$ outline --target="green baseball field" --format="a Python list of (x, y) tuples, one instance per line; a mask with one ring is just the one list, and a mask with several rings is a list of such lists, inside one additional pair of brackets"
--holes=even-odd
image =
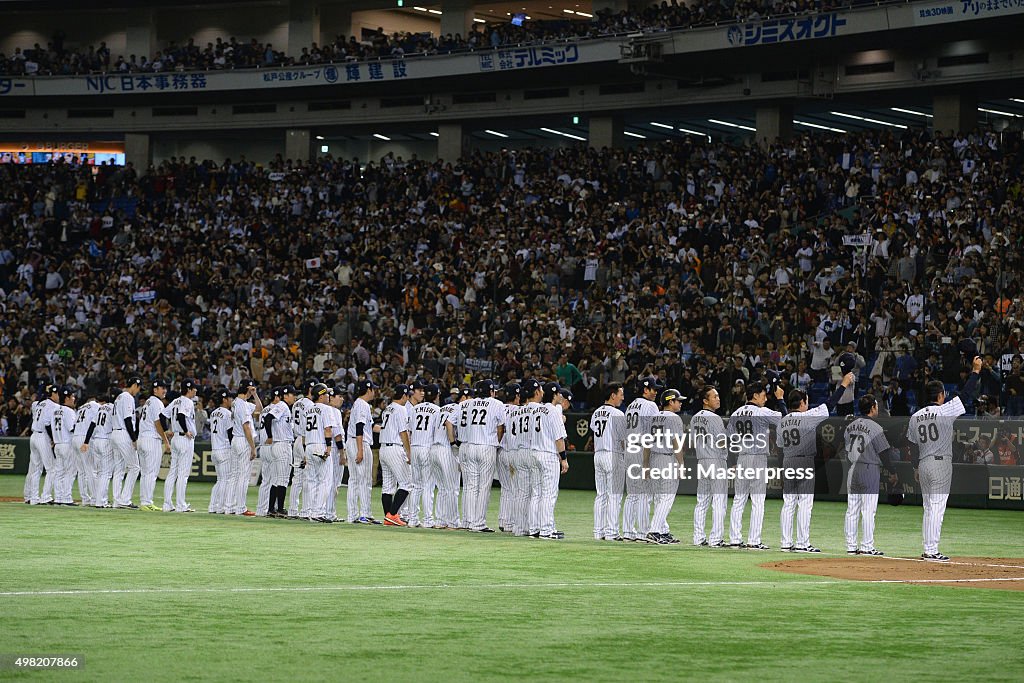
[[(0, 567), (0, 606), (4, 623), (0, 680), (169, 681), (478, 681), (513, 677), (531, 680), (799, 680), (894, 681), (920, 678), (955, 681), (1022, 680), (1024, 672), (1024, 564), (1024, 556), (1024, 515), (1018, 512), (949, 509), (941, 549), (954, 558), (950, 566), (846, 556), (842, 536), (844, 505), (820, 502), (814, 509), (812, 541), (826, 552), (821, 556), (691, 547), (693, 498), (679, 497), (669, 520), (682, 545), (655, 546), (592, 541), (592, 493), (566, 490), (559, 498), (555, 516), (568, 539), (559, 542), (457, 532), (183, 514), (0, 504), (3, 561)], [(919, 557), (921, 508), (881, 506), (878, 512), (876, 546), (890, 556)], [(12, 665), (13, 656), (79, 656), (78, 670), (24, 671)], [(777, 549), (780, 502), (768, 500), (764, 541)], [(20, 501), (22, 477), (0, 476), (0, 498)], [(205, 510), (210, 485), (198, 483), (188, 487), (192, 505)], [(497, 488), (488, 519), (496, 526)]]

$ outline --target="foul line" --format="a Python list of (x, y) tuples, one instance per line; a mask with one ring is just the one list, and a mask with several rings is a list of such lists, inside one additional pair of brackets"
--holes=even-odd
[(12, 591), (0, 592), (0, 597), (63, 596), (120, 594), (192, 594), (299, 593), (434, 590), (471, 589), (485, 590), (506, 589), (516, 590), (533, 589), (581, 588), (648, 588), (681, 587), (794, 587), (834, 585), (879, 584), (963, 583), (1012, 581), (1024, 581), (1024, 577), (1000, 578), (924, 579), (878, 579), (863, 581), (851, 579), (767, 581), (690, 581), (668, 582), (562, 582), (540, 583), (435, 584), (330, 586), (205, 588), (82, 589), (78, 590), (25, 591)]

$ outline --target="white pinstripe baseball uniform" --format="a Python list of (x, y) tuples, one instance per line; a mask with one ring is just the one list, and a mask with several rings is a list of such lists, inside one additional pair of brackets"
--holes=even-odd
[(247, 424), (253, 439), (253, 443), (258, 449), (258, 435), (253, 417), (255, 405), (238, 396), (232, 403), (233, 429), (231, 468), (230, 480), (226, 494), (226, 505), (228, 514), (243, 515), (247, 510), (247, 494), (253, 464), (250, 446), (245, 434), (245, 428)]
[(486, 515), (496, 462), (496, 452), (498, 444), (498, 427), (504, 424), (505, 405), (493, 397), (471, 399), (460, 404), (458, 432), (460, 442), (460, 461), (463, 478), (463, 521), (470, 530), (478, 531), (487, 528)]
[(113, 407), (111, 403), (103, 402), (98, 408), (96, 418), (96, 425), (89, 443), (89, 447), (93, 452), (93, 461), (94, 465), (93, 476), (94, 485), (93, 499), (95, 507), (107, 507), (113, 499), (110, 495), (110, 484), (113, 473), (114, 461), (111, 438), (113, 422)]
[(458, 404), (452, 403), (440, 407), (434, 430), (434, 439), (431, 451), (431, 459), (432, 481), (436, 483), (437, 493), (435, 512), (435, 526), (450, 528), (459, 528), (461, 524), (459, 516), (459, 506), (460, 474), (459, 465), (449, 440), (446, 425), (451, 424), (453, 428), (457, 428), (457, 422), (460, 414)]
[[(663, 470), (677, 463), (680, 458), (685, 427), (680, 416), (672, 411), (663, 410), (651, 418), (651, 434), (658, 437), (650, 450), (650, 468)], [(650, 529), (652, 534), (670, 535), (668, 518), (677, 495), (679, 484), (678, 478), (671, 477), (652, 478), (653, 504), (653, 511)]]
[[(194, 457), (194, 444), (196, 431), (195, 416), (195, 408), (193, 400), (184, 396), (179, 396), (166, 407), (163, 414), (170, 421), (171, 441), (171, 460), (164, 486), (164, 496), (163, 511), (171, 511), (184, 512), (191, 509), (186, 500), (186, 488)], [(179, 416), (183, 417), (187, 428), (182, 431)]]
[(304, 434), (306, 467), (305, 476), (305, 486), (303, 494), (301, 517), (315, 520), (324, 518), (327, 512), (327, 489), (333, 490), (333, 471), (329, 469), (328, 446), (325, 431), (330, 425), (329, 406), (325, 403), (310, 404), (304, 415)]
[(340, 463), (341, 454), (338, 449), (336, 439), (344, 435), (341, 410), (329, 404), (324, 407), (323, 413), (327, 424), (332, 430), (332, 435), (326, 446), (327, 459), (325, 476), (326, 480), (323, 491), (324, 499), (324, 518), (334, 521), (337, 520), (337, 499), (339, 486), (343, 472)]
[[(88, 401), (76, 410), (76, 420), (72, 437), (72, 450), (75, 461), (75, 466), (82, 505), (94, 506), (93, 491), (95, 485), (94, 481), (95, 461), (93, 449), (86, 444), (87, 435), (91, 441), (90, 429), (94, 431), (99, 408), (99, 404), (95, 401)], [(81, 449), (82, 445), (86, 445), (86, 450), (83, 454)]]
[[(52, 425), (53, 414), (59, 406), (48, 397), (31, 405), (32, 418), (30, 444), (30, 467), (25, 481), (23, 493), (25, 500), (32, 504), (45, 504), (54, 500), (54, 489), (56, 478), (53, 445), (50, 437), (45, 430)], [(40, 494), (40, 482), (42, 478), (42, 494)]]
[(942, 524), (952, 479), (952, 444), (954, 419), (966, 412), (959, 396), (941, 405), (930, 405), (920, 409), (911, 416), (907, 430), (907, 438), (917, 446), (919, 466), (918, 476), (923, 498), (923, 519), (922, 530), (924, 553), (931, 555), (938, 555)]
[(506, 403), (505, 408), (505, 414), (503, 418), (504, 431), (496, 451), (495, 477), (499, 481), (500, 489), (498, 523), (500, 531), (512, 531), (511, 511), (514, 495), (512, 488), (512, 454), (509, 447), (508, 422), (508, 413), (519, 407), (516, 403)]
[(226, 513), (231, 475), (233, 453), (232, 449), (233, 419), (232, 413), (227, 407), (217, 407), (210, 415), (211, 443), (211, 458), (216, 474), (216, 480), (211, 492), (211, 496), (208, 511), (212, 513)]
[(527, 536), (530, 532), (530, 517), (532, 484), (530, 479), (536, 474), (539, 478), (539, 470), (535, 464), (535, 460), (530, 449), (530, 419), (527, 406), (513, 405), (506, 409), (504, 441), (512, 471), (510, 486), (512, 495), (508, 522), (514, 535)]
[(557, 499), (560, 471), (557, 441), (565, 438), (566, 434), (560, 410), (555, 405), (544, 403), (532, 403), (527, 405), (530, 428), (530, 450), (536, 465), (531, 472), (531, 503), (530, 524), (531, 534), (538, 534), (543, 538), (552, 538), (556, 530), (554, 511)]
[[(260, 427), (264, 437), (269, 437), (270, 444), (264, 444), (260, 451), (261, 483), (258, 494), (256, 516), (266, 516), (269, 511), (272, 486), (287, 486), (292, 454), (291, 450), (293, 441), (292, 418), (289, 407), (282, 399), (266, 406), (261, 414)], [(267, 419), (270, 418), (270, 434), (267, 433)]]
[(51, 430), (53, 434), (55, 459), (55, 470), (57, 474), (55, 486), (55, 502), (62, 504), (73, 503), (72, 492), (75, 470), (73, 448), (71, 441), (75, 418), (75, 411), (68, 406), (59, 405), (53, 414)]
[(412, 474), (408, 456), (401, 434), (410, 432), (409, 413), (404, 404), (393, 402), (384, 407), (381, 417), (380, 448), (379, 455), (382, 473), (382, 494), (393, 495), (399, 490), (410, 491), (412, 484)]
[[(137, 439), (139, 427), (136, 411), (136, 398), (128, 391), (122, 391), (114, 402), (114, 421), (112, 437), (114, 452), (114, 464), (113, 487), (115, 494), (115, 507), (123, 507), (131, 504), (135, 486), (141, 474), (140, 456), (137, 447)], [(123, 471), (123, 479), (118, 475)]]
[[(350, 414), (346, 434), (346, 446), (349, 471), (349, 482), (347, 492), (347, 521), (353, 522), (370, 517), (370, 499), (372, 483), (373, 452), (372, 454), (373, 426), (372, 413), (368, 402), (360, 397), (354, 401)], [(357, 462), (357, 438), (361, 424), (362, 432), (362, 462)]]
[(741, 439), (746, 435), (748, 447), (743, 448), (737, 458), (737, 468), (759, 470), (757, 478), (736, 478), (734, 488), (735, 493), (730, 518), (730, 545), (742, 545), (742, 525), (747, 499), (751, 501), (751, 512), (746, 545), (757, 547), (762, 545), (761, 536), (767, 487), (767, 469), (768, 447), (771, 425), (777, 425), (782, 416), (780, 412), (749, 403), (736, 409), (731, 416), (728, 431), (731, 439)]
[[(776, 432), (776, 444), (782, 452), (782, 469), (805, 470), (810, 469), (813, 473), (816, 450), (816, 438), (818, 426), (829, 416), (829, 407), (825, 403), (802, 412), (792, 412), (783, 417)], [(781, 536), (781, 549), (805, 550), (812, 547), (809, 538), (814, 496), (814, 478), (783, 477), (783, 505), (780, 518)], [(797, 521), (796, 542), (793, 541), (793, 527), (794, 513)]]
[(304, 442), (305, 422), (305, 413), (314, 403), (307, 397), (299, 397), (291, 407), (291, 421), (294, 440), (292, 444), (291, 455), (290, 491), (288, 497), (288, 516), (293, 517), (298, 516), (301, 508), (301, 501), (303, 493), (305, 470), (304, 464), (305, 460)]
[[(652, 494), (650, 479), (627, 476), (625, 484), (626, 490), (626, 499), (623, 511), (622, 530), (622, 537), (632, 540), (643, 539), (650, 530)], [(650, 419), (659, 412), (655, 402), (638, 396), (627, 408), (625, 415), (627, 446), (624, 455), (624, 460), (627, 470), (632, 465), (643, 466), (643, 448), (629, 448), (630, 440), (650, 433)]]
[(590, 428), (593, 434), (594, 450), (595, 485), (596, 491), (594, 507), (594, 538), (612, 540), (619, 536), (619, 518), (623, 495), (625, 466), (624, 457), (625, 417), (623, 412), (610, 404), (604, 404), (595, 410), (590, 421)]
[(422, 522), (423, 527), (433, 527), (435, 522), (434, 507), (434, 493), (436, 486), (433, 476), (433, 458), (431, 454), (437, 431), (437, 425), (441, 415), (440, 409), (434, 402), (424, 401), (414, 405), (410, 425), (411, 429), (410, 438), (412, 454), (411, 462), (413, 487), (409, 500), (409, 526), (418, 526)]
[[(703, 408), (693, 416), (690, 423), (691, 437), (697, 461), (697, 473), (698, 481), (696, 503), (694, 513), (694, 526), (693, 541), (694, 545), (702, 545), (706, 542), (712, 546), (720, 546), (723, 542), (724, 526), (728, 497), (728, 480), (724, 477), (715, 474), (723, 474), (728, 466), (728, 437), (724, 422), (719, 415)], [(707, 511), (710, 505), (712, 512), (711, 532), (709, 536), (704, 535)]]
[[(844, 435), (845, 452), (851, 464), (847, 479), (847, 490), (848, 506), (844, 523), (847, 552), (869, 552), (875, 550), (873, 538), (880, 483), (881, 454), (891, 447), (881, 426), (870, 418), (857, 418), (847, 426)], [(858, 546), (858, 525), (860, 525), (861, 539)]]
[(159, 421), (165, 407), (163, 401), (152, 394), (143, 405), (139, 425), (139, 436), (140, 482), (139, 486), (140, 506), (152, 506), (154, 501), (155, 489), (157, 478), (162, 462), (164, 441), (156, 430), (155, 423)]

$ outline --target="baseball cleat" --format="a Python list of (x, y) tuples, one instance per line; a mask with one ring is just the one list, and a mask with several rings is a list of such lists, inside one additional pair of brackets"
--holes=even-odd
[(860, 551), (856, 549), (849, 549), (846, 551), (848, 555), (859, 555)]
[(492, 529), (488, 527), (485, 527), (482, 529), (477, 530), (478, 532), (483, 533), (494, 533), (496, 532)]
[(782, 546), (784, 547), (780, 547), (780, 551), (783, 552), (792, 552), (796, 550), (794, 547), (790, 546)]
[(721, 541), (710, 543), (709, 542), (709, 547), (714, 548), (723, 548), (727, 547), (725, 543)]
[(762, 551), (770, 550), (771, 548), (762, 543), (757, 544), (748, 544), (744, 547), (747, 549)]
[(792, 549), (794, 552), (805, 553), (821, 553), (820, 549), (810, 545), (804, 547), (795, 547)]
[(875, 556), (877, 557), (884, 556), (884, 553), (876, 549), (872, 549), (866, 550), (861, 550), (857, 551), (859, 555)]
[(743, 543), (729, 543), (727, 547), (735, 549), (742, 549), (746, 547)]
[(621, 536), (616, 536), (610, 539), (611, 540), (615, 542), (623, 542), (627, 539)]
[(692, 544), (697, 547), (705, 547), (709, 545), (707, 540), (703, 540), (698, 542), (696, 541)]
[(150, 504), (151, 505), (144, 505), (140, 507), (140, 509), (145, 511), (158, 512), (162, 510), (154, 505)]
[(534, 538), (540, 538), (540, 536), (539, 532), (537, 532), (529, 534), (529, 537)]
[(682, 542), (669, 533), (670, 534), (662, 534), (662, 538), (665, 544), (679, 544)]
[(924, 560), (934, 562), (948, 562), (950, 558), (940, 553), (928, 554), (930, 553), (925, 553), (920, 556)]
[(247, 510), (242, 513), (241, 512), (241, 516), (251, 517), (255, 517), (256, 513), (250, 510)]
[(645, 542), (650, 543), (657, 544), (662, 543), (661, 535), (654, 532), (648, 532), (644, 538)]

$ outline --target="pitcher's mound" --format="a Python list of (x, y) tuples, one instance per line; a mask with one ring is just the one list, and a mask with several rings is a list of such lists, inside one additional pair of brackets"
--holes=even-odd
[(843, 558), (800, 559), (763, 563), (760, 567), (792, 573), (880, 583), (905, 583), (970, 588), (982, 588), (1008, 590), (1024, 590), (1024, 558), (975, 558), (953, 557), (949, 563), (934, 563), (912, 558), (860, 557)]

